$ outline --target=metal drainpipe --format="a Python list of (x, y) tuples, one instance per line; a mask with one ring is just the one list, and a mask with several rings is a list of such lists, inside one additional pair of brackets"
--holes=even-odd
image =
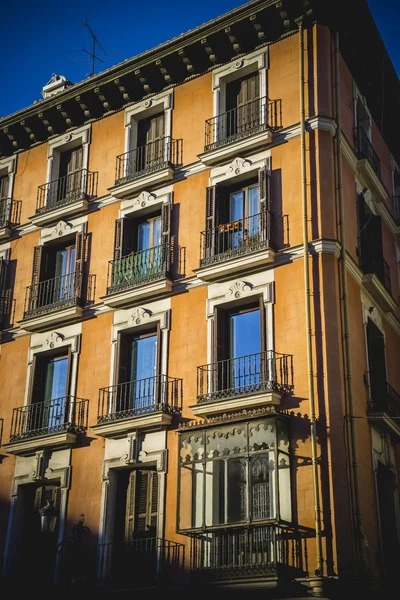
[(317, 567), (316, 575), (320, 576), (324, 576), (324, 565), (322, 547), (321, 514), (317, 456), (317, 439), (315, 409), (314, 380), (312, 350), (311, 309), (310, 292), (309, 257), (308, 226), (307, 193), (306, 164), (305, 123), (304, 80), (304, 33), (302, 21), (298, 21), (299, 31), (300, 75), (300, 122), (301, 156), (302, 191), (303, 226), (304, 268), (304, 276), (305, 298), (307, 352), (308, 378), (310, 412), (310, 428), (312, 459), (312, 465), (314, 500), (315, 518), (316, 546)]
[(353, 484), (355, 521), (355, 532), (357, 553), (356, 556), (356, 570), (363, 564), (363, 547), (362, 524), (360, 504), (360, 496), (357, 453), (355, 430), (354, 407), (354, 399), (352, 385), (352, 369), (350, 357), (350, 344), (349, 321), (348, 303), (347, 270), (346, 266), (347, 260), (345, 245), (344, 212), (342, 168), (341, 141), (340, 98), (339, 63), (339, 33), (335, 34), (335, 88), (336, 116), (337, 128), (336, 132), (338, 171), (337, 175), (338, 181), (339, 219), (339, 225), (341, 248), (341, 254), (340, 258), (342, 267), (340, 271), (342, 287), (343, 320), (345, 348), (345, 362), (347, 377), (345, 375), (345, 384), (347, 389), (348, 413), (350, 428), (351, 452), (351, 464)]

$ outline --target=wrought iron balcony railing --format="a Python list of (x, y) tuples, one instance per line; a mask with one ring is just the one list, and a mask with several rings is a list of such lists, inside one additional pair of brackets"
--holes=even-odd
[(120, 155), (116, 159), (116, 176), (115, 185), (119, 185), (139, 177), (150, 174), (168, 167), (175, 168), (182, 163), (182, 139), (174, 139), (168, 135), (158, 140), (136, 148), (135, 149)]
[(66, 275), (43, 281), (27, 287), (25, 300), (24, 319), (30, 318), (72, 306), (82, 306), (94, 297), (95, 275), (90, 275), (86, 278), (80, 273), (71, 273)]
[(393, 387), (386, 383), (386, 385), (381, 391), (375, 390), (371, 387), (370, 388), (371, 397), (369, 401), (369, 412), (386, 412), (393, 417), (400, 418), (400, 395)]
[(400, 195), (396, 195), (397, 196), (393, 196), (392, 201), (393, 199), (394, 220), (395, 219), (397, 225), (400, 225)]
[(390, 267), (388, 263), (383, 259), (383, 280), (382, 282), (386, 290), (391, 294), (391, 284)]
[(308, 573), (306, 536), (302, 532), (271, 523), (238, 528), (234, 527), (221, 530), (210, 531), (193, 536), (191, 540), (191, 574), (197, 579), (221, 579), (228, 578), (232, 580), (239, 578), (248, 577), (272, 576), (284, 571), (294, 570), (299, 575)]
[(162, 244), (159, 246), (132, 253), (122, 258), (109, 261), (108, 272), (107, 295), (167, 277), (170, 269), (170, 259), (171, 249), (169, 244)]
[(11, 198), (0, 198), (0, 227), (12, 227), (18, 225), (20, 222), (21, 207), (22, 203), (21, 201), (14, 200)]
[(166, 412), (172, 414), (179, 414), (182, 409), (182, 380), (162, 375), (124, 383), (99, 389), (98, 424), (138, 416), (155, 412)]
[(251, 253), (260, 250), (268, 248), (270, 243), (270, 212), (266, 211), (246, 218), (236, 220), (232, 222), (220, 224), (216, 227), (201, 232), (200, 243), (200, 263), (202, 267), (212, 263), (225, 261), (233, 257)]
[(91, 172), (86, 169), (82, 169), (75, 172), (39, 186), (38, 191), (36, 213), (37, 215), (77, 201), (83, 199), (89, 200), (96, 196), (97, 192), (97, 172)]
[(367, 134), (364, 129), (360, 126), (354, 128), (354, 135), (356, 154), (358, 159), (367, 159), (370, 163), (375, 172), (380, 179), (381, 173), (380, 160), (369, 139)]
[(124, 589), (144, 585), (151, 585), (157, 580), (173, 582), (179, 579), (182, 575), (184, 563), (184, 545), (176, 542), (158, 538), (150, 538), (133, 540), (128, 542), (102, 544), (97, 547), (97, 570), (99, 583), (114, 588)]
[(269, 100), (266, 96), (250, 102), (242, 106), (232, 109), (213, 118), (206, 120), (205, 125), (205, 151), (213, 150), (231, 143), (237, 140), (251, 136), (262, 131), (278, 129), (282, 125), (281, 100)]
[(283, 393), (291, 392), (293, 388), (293, 355), (280, 354), (273, 351), (265, 351), (260, 353), (224, 360), (197, 367), (197, 402), (201, 403), (268, 391), (277, 391)]
[(78, 433), (87, 431), (89, 400), (77, 398), (73, 396), (67, 396), (42, 402), (35, 402), (29, 405), (13, 409), (12, 420), (10, 434), (10, 442), (25, 439), (33, 438), (61, 432), (73, 432)]

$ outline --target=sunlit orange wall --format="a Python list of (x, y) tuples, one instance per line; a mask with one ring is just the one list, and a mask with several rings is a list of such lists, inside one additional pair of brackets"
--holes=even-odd
[(34, 247), (39, 244), (39, 230), (38, 232), (22, 236), (11, 242), (10, 260), (16, 268), (13, 296), (15, 303), (14, 324), (17, 325), (19, 320), (23, 318), (24, 306), (27, 286), (31, 285), (33, 258)]
[(22, 201), (21, 208), (21, 224), (25, 224), (29, 222), (31, 216), (35, 215), (38, 190), (38, 187), (46, 183), (47, 173), (47, 144), (45, 143), (18, 154), (17, 165), (17, 169), (14, 181), (14, 188), (13, 195), (14, 199)]
[(98, 121), (92, 123), (92, 135), (89, 153), (89, 171), (98, 172), (98, 197), (109, 194), (108, 189), (114, 185), (116, 176), (115, 178), (116, 159), (117, 155), (124, 153), (125, 130), (124, 125), (124, 111), (120, 111), (116, 113)]
[(212, 73), (207, 73), (200, 77), (187, 82), (179, 86), (174, 89), (174, 106), (172, 122), (172, 137), (176, 139), (183, 139), (183, 164), (189, 164), (198, 160), (198, 155), (204, 151), (205, 121), (213, 117)]

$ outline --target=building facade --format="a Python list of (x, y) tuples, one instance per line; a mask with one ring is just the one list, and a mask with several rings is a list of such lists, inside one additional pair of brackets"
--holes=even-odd
[(0, 257), (1, 275), (0, 412), (2, 436), (0, 474), (0, 544), (2, 589), (44, 589), (110, 596), (151, 588), (178, 592), (185, 589), (259, 591), (268, 598), (343, 597), (361, 589), (366, 597), (390, 589), (400, 562), (399, 455), (400, 427), (400, 347), (399, 274), (400, 206), (399, 81), (364, 0), (356, 0), (351, 14), (344, 3), (256, 0), (77, 85), (55, 75), (43, 89), (43, 99), (0, 122)]

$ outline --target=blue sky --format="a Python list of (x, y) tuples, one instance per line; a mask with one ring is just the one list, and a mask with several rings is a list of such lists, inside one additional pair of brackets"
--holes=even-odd
[[(7, 2), (2, 11), (2, 32), (0, 44), (2, 60), (2, 92), (0, 96), (0, 117), (8, 115), (29, 105), (36, 99), (41, 99), (41, 90), (53, 73), (62, 74), (75, 83), (87, 77), (91, 69), (90, 57), (83, 51), (92, 49), (92, 39), (83, 22), (86, 18), (93, 31), (104, 48), (106, 55), (98, 48), (97, 53), (104, 62), (96, 62), (96, 73), (115, 64), (149, 49), (243, 4), (243, 0), (203, 0), (197, 3), (190, 3), (186, 0), (175, 0), (171, 3), (159, 0), (149, 2), (111, 3), (104, 0), (71, 0), (67, 3), (57, 3), (52, 0), (44, 0), (38, 5), (30, 0), (22, 0), (18, 3)], [(400, 0), (367, 0), (396, 71), (400, 75), (400, 49), (396, 24), (400, 22)]]

